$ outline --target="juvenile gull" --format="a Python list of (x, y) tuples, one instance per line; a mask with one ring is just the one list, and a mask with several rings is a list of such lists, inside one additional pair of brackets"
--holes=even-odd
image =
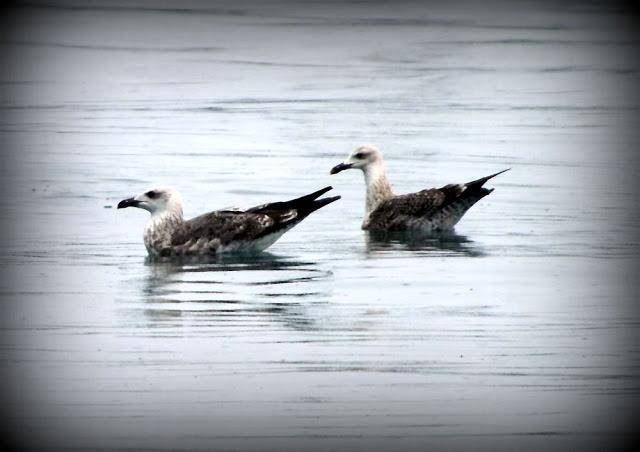
[(441, 232), (450, 231), (471, 206), (494, 190), (481, 187), (485, 182), (508, 169), (465, 184), (450, 184), (440, 188), (427, 189), (414, 193), (402, 195), (394, 195), (386, 176), (381, 152), (373, 146), (361, 146), (352, 151), (345, 161), (331, 169), (330, 173), (334, 174), (347, 169), (359, 169), (363, 171), (366, 185), (366, 203), (362, 229), (376, 231), (398, 231), (417, 230), (425, 232)]
[(227, 252), (244, 252), (248, 253), (261, 251), (269, 247), (285, 233), (313, 212), (330, 203), (340, 199), (340, 196), (316, 199), (333, 188), (329, 186), (310, 194), (289, 201), (269, 203), (244, 210), (222, 210), (210, 212), (189, 220), (183, 220), (182, 198), (176, 190), (170, 187), (155, 188), (140, 195), (119, 201), (118, 208), (137, 207), (151, 212), (151, 217), (144, 229), (144, 242), (148, 252), (153, 257), (196, 255), (209, 255)]

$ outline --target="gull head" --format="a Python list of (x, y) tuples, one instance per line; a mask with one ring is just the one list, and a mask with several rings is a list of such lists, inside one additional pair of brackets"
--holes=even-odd
[(337, 165), (331, 169), (330, 174), (336, 174), (344, 170), (351, 169), (359, 169), (364, 170), (371, 165), (381, 164), (382, 160), (382, 153), (374, 146), (368, 145), (358, 147), (351, 152), (345, 161)]
[(177, 213), (182, 214), (182, 199), (179, 193), (173, 187), (157, 187), (136, 196), (122, 200), (118, 203), (117, 208), (120, 209), (130, 207), (137, 207), (149, 211), (152, 216), (159, 215), (166, 212)]

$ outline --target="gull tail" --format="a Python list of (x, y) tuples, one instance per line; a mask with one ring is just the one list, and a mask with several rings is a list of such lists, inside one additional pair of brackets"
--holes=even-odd
[(264, 214), (270, 217), (274, 220), (274, 224), (261, 233), (260, 237), (274, 234), (274, 242), (284, 232), (297, 224), (315, 211), (341, 198), (340, 196), (329, 197), (321, 199), (315, 199), (333, 188), (330, 186), (307, 195), (288, 201), (271, 203), (249, 209), (247, 212)]
[(451, 230), (455, 225), (470, 208), (480, 200), (491, 193), (494, 189), (489, 189), (482, 187), (486, 182), (492, 178), (509, 170), (510, 168), (462, 185), (460, 184), (451, 184), (441, 188), (440, 191), (444, 193), (445, 197), (445, 201), (438, 209), (441, 215), (438, 228), (442, 230)]
[(285, 202), (284, 204), (289, 204), (294, 208), (303, 206), (312, 201), (316, 199), (325, 193), (333, 189), (333, 186), (327, 186), (317, 191), (301, 197)]
[(322, 195), (329, 191), (334, 187), (328, 186), (309, 194), (283, 203), (288, 208), (293, 208), (298, 210), (300, 216), (305, 217), (311, 213), (341, 198), (340, 196), (330, 197), (321, 199), (317, 199)]
[(320, 199), (316, 199), (333, 188), (334, 187), (328, 186), (324, 188), (304, 196), (287, 201), (270, 203), (249, 209), (248, 212), (261, 213), (269, 213), (287, 211), (293, 209), (298, 211), (298, 218), (301, 219), (313, 212), (330, 203), (340, 199), (340, 196), (331, 197)]
[[(508, 168), (506, 169), (493, 174), (476, 180), (465, 184), (467, 190), (472, 189), (479, 189), (489, 180), (505, 172), (510, 170), (512, 168)], [(494, 190), (493, 189), (487, 191), (489, 191), (490, 192)]]
[(341, 199), (341, 196), (333, 196), (335, 197), (330, 197), (314, 200), (310, 202), (298, 207), (298, 211), (304, 216), (306, 216), (319, 209), (337, 200)]

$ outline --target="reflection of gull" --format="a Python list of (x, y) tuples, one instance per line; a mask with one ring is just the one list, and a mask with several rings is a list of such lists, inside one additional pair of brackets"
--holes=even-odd
[(355, 149), (344, 162), (331, 169), (331, 175), (347, 169), (356, 168), (363, 171), (367, 188), (365, 213), (362, 229), (388, 231), (419, 230), (427, 232), (450, 231), (472, 205), (494, 190), (483, 188), (485, 182), (507, 170), (502, 171), (465, 184), (450, 184), (438, 189), (434, 188), (403, 195), (394, 195), (385, 174), (382, 156), (379, 150), (371, 146), (362, 146)]
[(173, 259), (169, 261), (147, 260), (148, 273), (144, 285), (145, 304), (144, 311), (145, 316), (155, 322), (175, 321), (176, 316), (186, 320), (206, 320), (208, 325), (219, 323), (223, 327), (255, 324), (259, 319), (277, 320), (296, 330), (313, 330), (318, 328), (315, 318), (307, 311), (321, 308), (330, 295), (333, 286), (328, 281), (332, 272), (319, 268), (315, 262), (294, 260), (265, 253), (258, 255), (240, 257), (232, 255)]
[(367, 250), (372, 254), (382, 253), (393, 250), (404, 249), (423, 252), (429, 255), (466, 256), (470, 257), (483, 256), (484, 252), (465, 236), (456, 234), (451, 232), (435, 234), (431, 233), (418, 233), (414, 231), (396, 231), (392, 232), (378, 231), (368, 231), (366, 239)]
[(330, 203), (338, 200), (340, 196), (317, 199), (333, 187), (327, 187), (305, 196), (284, 202), (275, 202), (254, 207), (245, 211), (237, 210), (223, 210), (211, 212), (189, 220), (183, 220), (181, 197), (175, 189), (165, 187), (151, 190), (137, 196), (123, 200), (118, 204), (118, 208), (136, 207), (148, 210), (152, 215), (144, 230), (144, 242), (149, 254), (154, 257), (197, 255), (208, 255), (229, 252), (254, 252), (261, 251), (269, 247), (287, 231), (292, 228), (313, 212)]
[(268, 252), (265, 252), (260, 254), (245, 256), (231, 254), (223, 255), (206, 255), (184, 256), (177, 257), (169, 261), (157, 261), (149, 257), (146, 259), (145, 263), (152, 271), (154, 275), (163, 277), (186, 272), (220, 272), (266, 270), (276, 270), (315, 265), (315, 262), (298, 261), (294, 261), (284, 257), (278, 256)]

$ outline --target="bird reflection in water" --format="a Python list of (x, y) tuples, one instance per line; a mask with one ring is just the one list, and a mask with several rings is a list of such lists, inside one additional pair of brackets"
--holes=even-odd
[[(465, 236), (453, 232), (439, 233), (423, 233), (415, 231), (365, 231), (365, 238), (366, 245), (369, 256), (386, 255), (391, 252), (402, 251), (409, 251), (430, 256), (455, 256), (478, 257), (486, 255), (479, 245)], [(415, 253), (410, 254), (415, 257)]]
[(267, 253), (252, 256), (197, 257), (166, 261), (146, 259), (147, 272), (143, 290), (146, 302), (144, 312), (147, 319), (164, 324), (168, 322), (174, 326), (179, 325), (175, 322), (206, 325), (224, 322), (245, 323), (249, 326), (260, 322), (276, 320), (296, 330), (313, 330), (317, 328), (316, 322), (308, 313), (310, 307), (326, 303), (331, 293), (332, 272), (319, 266), (316, 262), (296, 260)]

